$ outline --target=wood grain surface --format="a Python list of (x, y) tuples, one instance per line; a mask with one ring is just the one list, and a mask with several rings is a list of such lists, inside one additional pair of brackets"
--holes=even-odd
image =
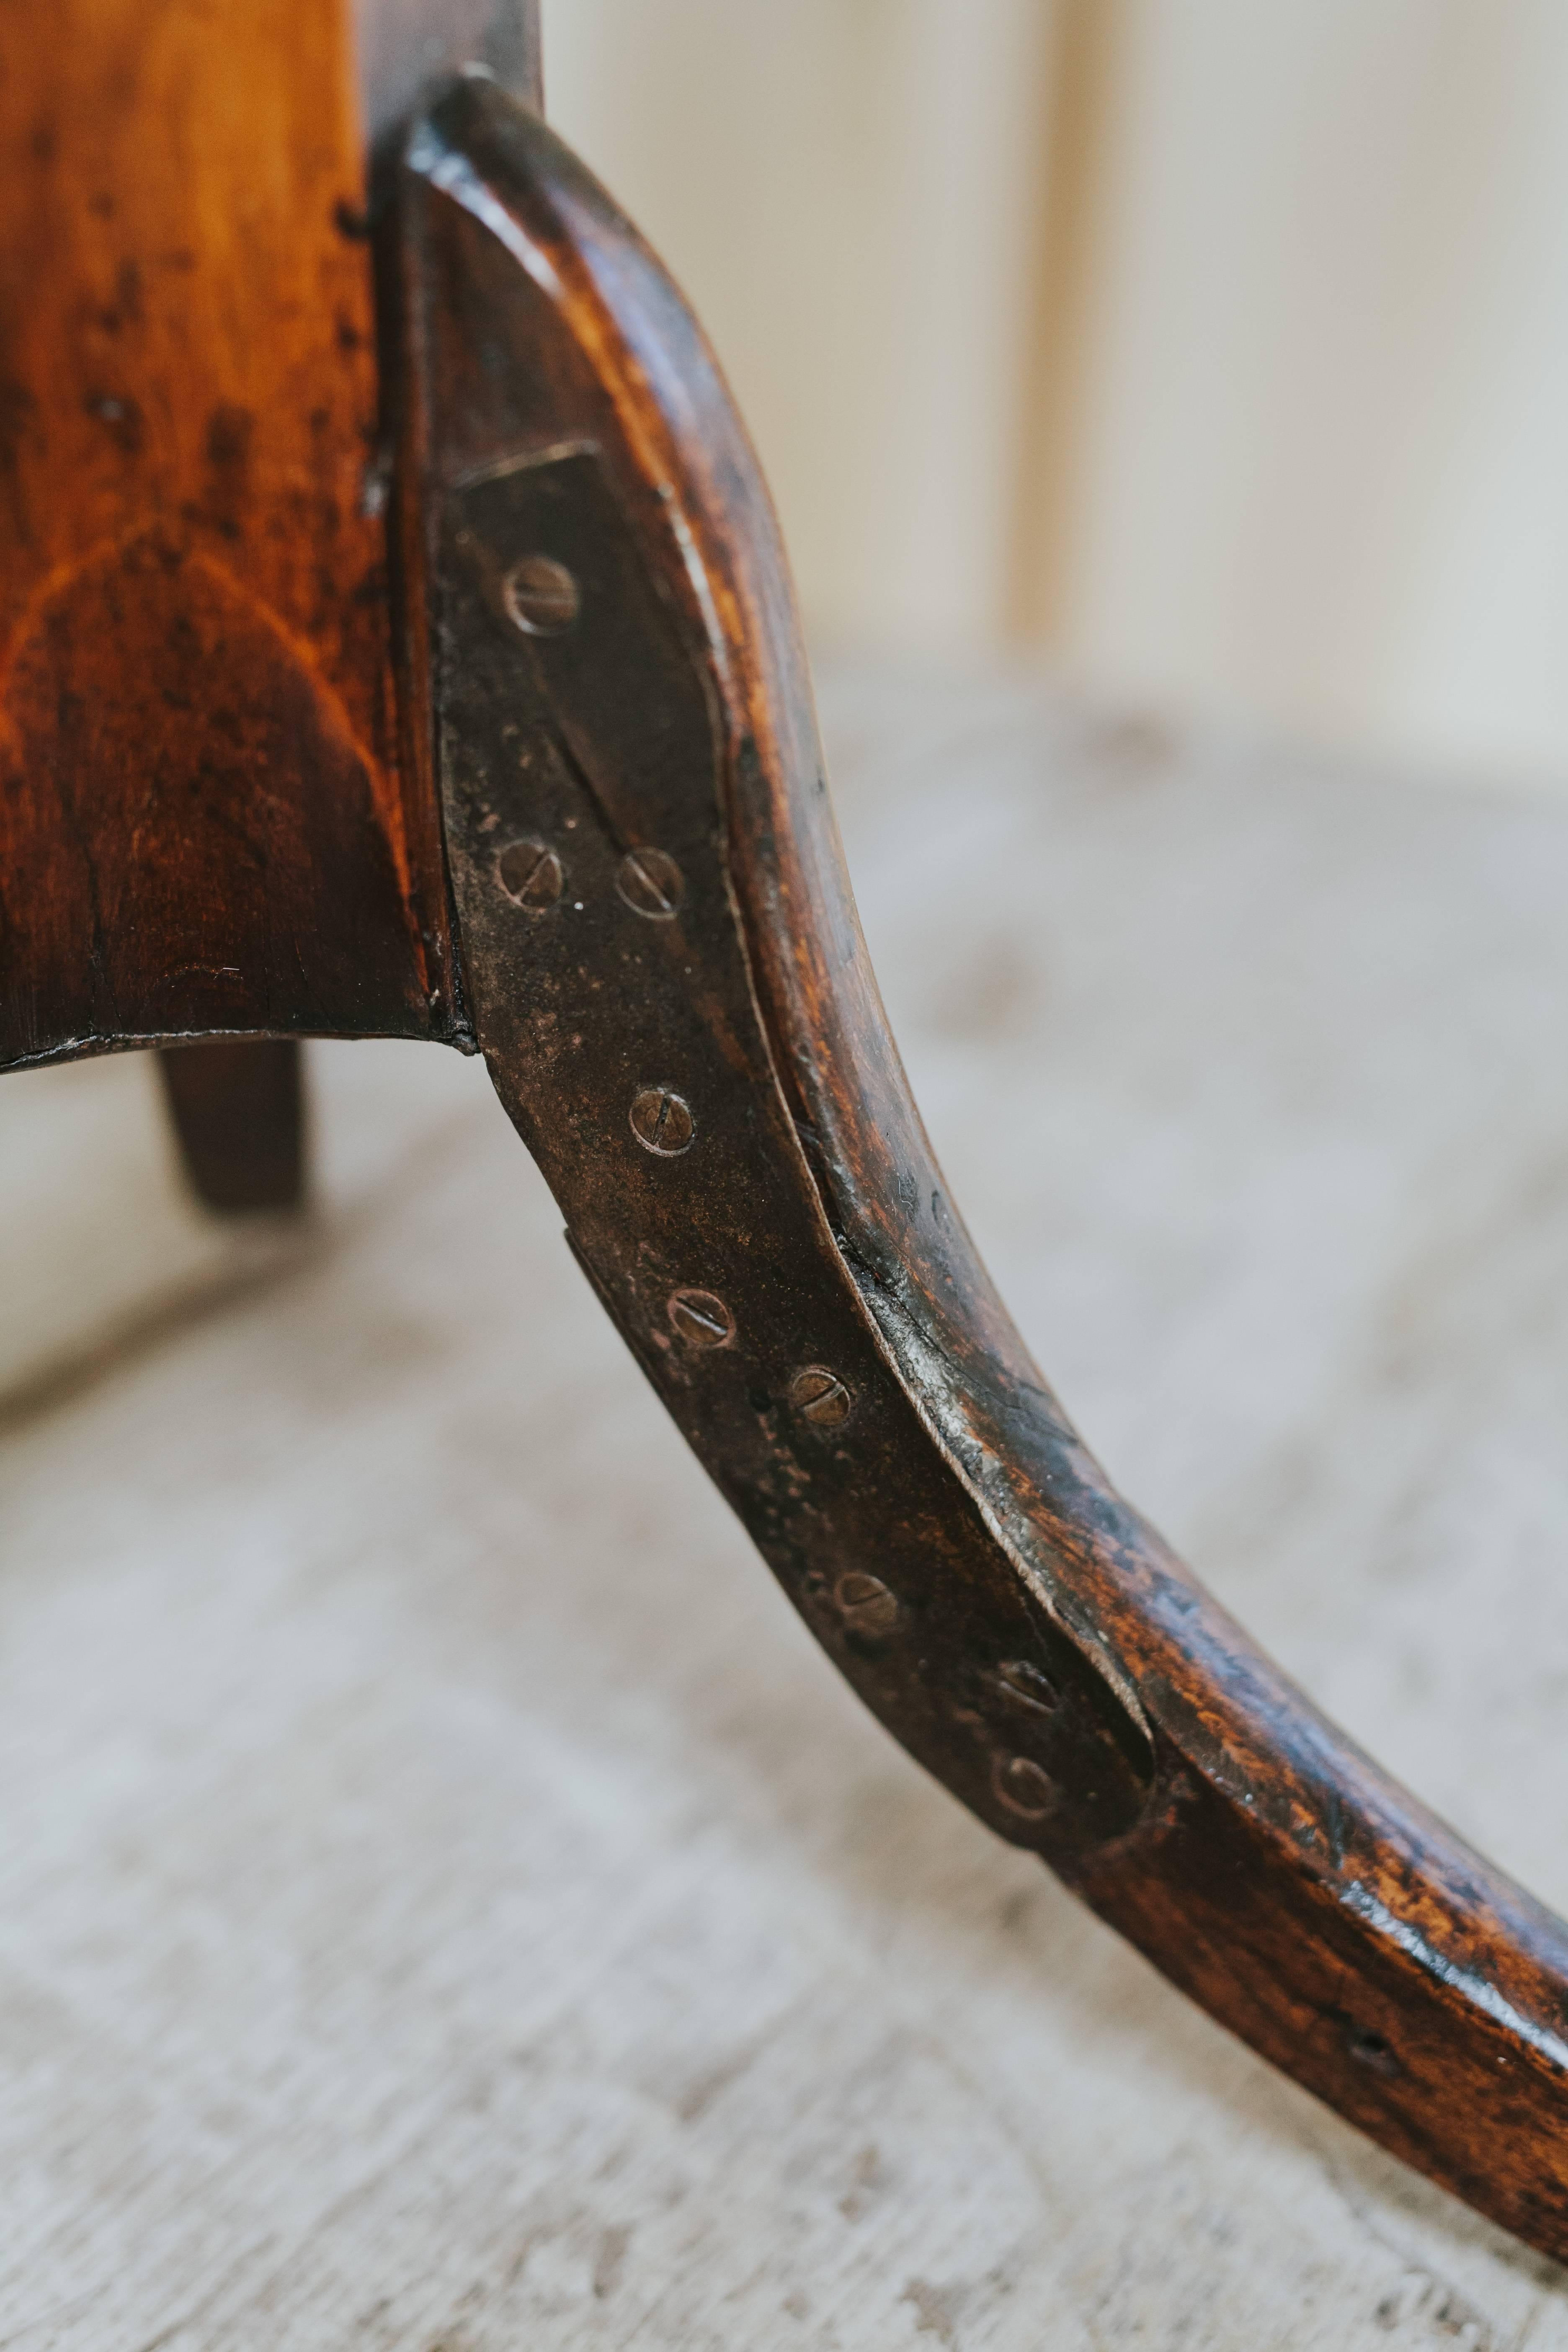
[[(181, 1205), (147, 1068), (125, 1060), (15, 1078), (0, 1129), (6, 1407), (3, 1491), (0, 2341), (93, 2352), (110, 2347), (721, 2352), (946, 2346), (963, 2352), (1559, 2352), (1568, 2342), (1561, 2275), (1393, 2162), (1218, 2031), (1021, 1854), (991, 1839), (892, 1746), (829, 1672), (649, 1394), (561, 1244), (558, 1216), (473, 1064), (392, 1045), (313, 1048), (323, 1203), (306, 1238), (228, 1233)], [(826, 726), (869, 941), (937, 1148), (994, 1268), (1101, 1455), (1313, 1696), (1506, 1867), (1566, 1903), (1564, 1351), (1568, 821), (1558, 809), (1430, 791), (1011, 685), (949, 683), (930, 673), (829, 678)]]
[(444, 1034), (453, 1023), (437, 830), (415, 763), (400, 757), (393, 704), (366, 181), (348, 8), (250, 0), (0, 0), (0, 149), (6, 185), (0, 247), (0, 1066), (162, 1034), (310, 1029)]

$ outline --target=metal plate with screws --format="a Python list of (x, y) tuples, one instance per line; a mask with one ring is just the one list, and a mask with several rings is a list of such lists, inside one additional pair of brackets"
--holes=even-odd
[[(710, 697), (666, 599), (655, 593), (602, 466), (577, 453), (485, 479), (457, 494), (446, 608), (460, 649), (443, 679), (444, 773), (471, 1001), (491, 1071), (566, 1210), (574, 1248), (653, 1381), (838, 1664), (902, 1739), (1006, 1835), (1070, 1852), (1116, 1832), (1138, 1815), (1147, 1783), (1136, 1734), (1102, 1737), (1114, 1703), (1029, 1597), (899, 1384), (854, 1280), (834, 1246), (759, 1024), (723, 853), (720, 764)], [(523, 628), (496, 600), (494, 582), (517, 580), (525, 560), (542, 627)], [(510, 843), (493, 866), (504, 887), (476, 894), (468, 878), (497, 830)], [(568, 858), (572, 922), (518, 921), (565, 898)], [(577, 584), (577, 606), (552, 589), (544, 558)], [(895, 1578), (882, 1565), (900, 1529), (910, 1529)], [(1047, 1685), (1064, 1693), (1054, 1713), (1041, 1705)], [(1039, 1679), (1012, 1665), (1039, 1656)]]

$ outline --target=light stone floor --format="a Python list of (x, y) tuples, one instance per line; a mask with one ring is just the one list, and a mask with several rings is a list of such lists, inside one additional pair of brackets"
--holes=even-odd
[[(0, 1103), (0, 2352), (817, 2352), (947, 2346), (956, 2352), (1568, 2350), (1568, 2282), (1381, 2157), (1191, 2010), (1027, 1860), (993, 1841), (883, 1738), (816, 1654), (622, 1352), (561, 1243), (555, 1211), (474, 1066), (427, 1048), (312, 1047), (321, 1207), (304, 1235), (226, 1232), (183, 1203), (140, 1058), (12, 1078)], [(947, 1172), (1037, 1352), (1111, 1469), (1321, 1702), (1538, 1892), (1568, 1905), (1568, 807), (1416, 786), (1216, 732), (1180, 733), (1016, 682), (841, 673), (823, 697), (848, 847), (883, 984)]]

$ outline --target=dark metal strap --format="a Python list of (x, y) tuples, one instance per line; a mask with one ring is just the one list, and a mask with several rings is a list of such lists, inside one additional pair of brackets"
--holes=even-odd
[(450, 860), (478, 1029), (499, 1091), (565, 1210), (572, 1245), (638, 1361), (824, 1645), (897, 1738), (1005, 1835), (1062, 1853), (1120, 1833), (1137, 1819), (1153, 1777), (1149, 1734), (1032, 1592), (925, 1424), (830, 1230), (806, 1151), (779, 1090), (751, 984), (721, 821), (721, 747), (701, 668), (655, 585), (598, 455), (577, 450), (523, 461), (455, 491), (445, 504), (439, 708)]

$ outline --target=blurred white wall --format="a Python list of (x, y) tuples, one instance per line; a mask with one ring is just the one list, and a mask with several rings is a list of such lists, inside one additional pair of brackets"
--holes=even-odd
[(1568, 778), (1568, 6), (1556, 0), (544, 0), (549, 110), (661, 247), (707, 318), (773, 476), (811, 621), (820, 638), (961, 650), (1022, 638), (1071, 670), (1173, 703), (1255, 709), (1300, 730), (1500, 777)]
[(1041, 128), (1051, 26), (1038, 0), (543, 0), (547, 110), (664, 254), (705, 320), (767, 466), (812, 623), (825, 635), (982, 645), (1005, 629), (1016, 465), (1026, 394), (1026, 316), (1019, 301), (1032, 266), (1044, 186)]
[(1085, 208), (1090, 253), (1079, 316), (1064, 533), (1057, 548), (1056, 642), (1074, 665), (1185, 698), (1256, 704), (1314, 731), (1391, 745), (1472, 768), (1568, 769), (1568, 6), (1547, 0), (1118, 0)]

